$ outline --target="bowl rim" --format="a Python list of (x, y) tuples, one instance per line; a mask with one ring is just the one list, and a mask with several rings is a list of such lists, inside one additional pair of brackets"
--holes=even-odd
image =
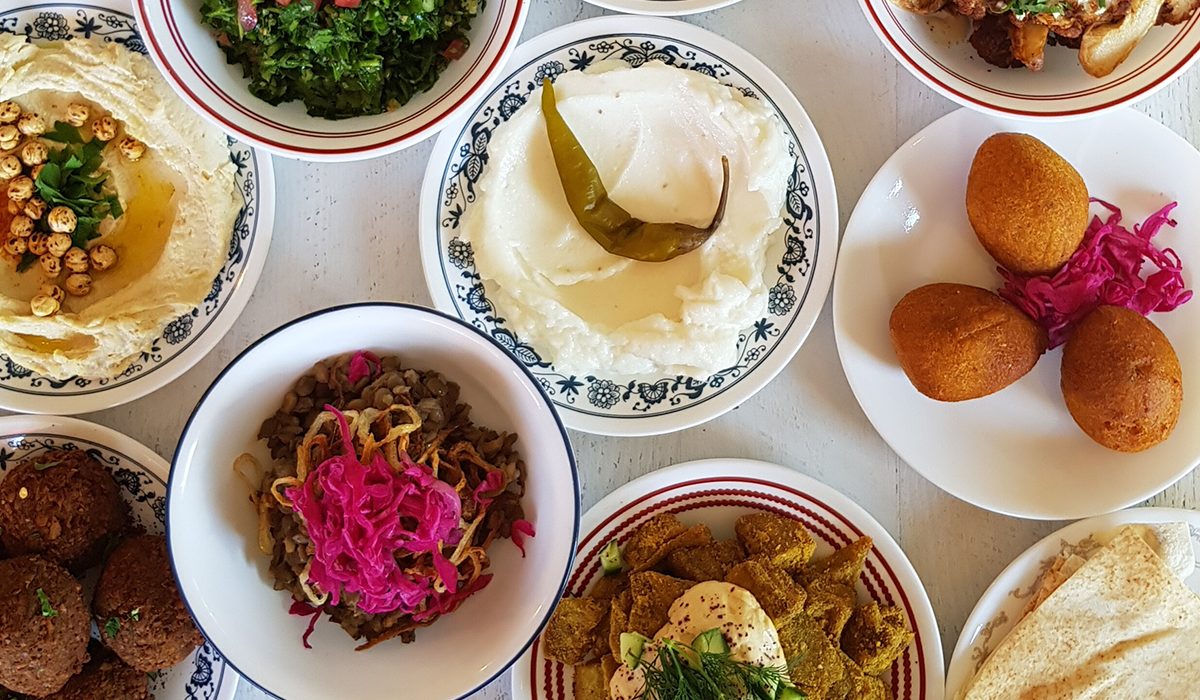
[[(295, 327), (325, 316), (362, 308), (384, 308), (433, 316), (470, 330), (500, 352), (507, 362), (519, 367), (528, 384), (534, 388), (553, 419), (565, 446), (575, 497), (572, 504), (574, 511), (573, 533), (564, 571), (554, 599), (562, 598), (574, 566), (582, 512), (581, 490), (577, 462), (569, 435), (552, 403), (532, 374), (496, 341), (468, 323), (438, 310), (402, 302), (369, 301), (343, 304), (317, 310), (288, 321), (257, 339), (230, 361), (209, 385), (188, 417), (170, 462), (170, 478), (167, 485), (164, 531), (172, 573), (186, 609), (200, 631), (240, 679), (273, 698), (286, 700), (241, 671), (237, 664), (205, 633), (186, 595), (176, 565), (176, 557), (172, 534), (172, 506), (178, 482), (176, 469), (181, 460), (184, 446), (197, 415), (217, 386), (235, 366), (268, 340)], [(497, 680), (519, 660), (540, 636), (554, 610), (554, 606), (548, 606), (532, 636), (512, 653), (512, 658), (499, 666), (491, 676), (473, 688), (450, 700), (464, 700)]]
[[(1114, 85), (1108, 88), (1115, 92), (1111, 99), (1102, 99), (1087, 105), (1046, 110), (1005, 106), (977, 97), (954, 86), (954, 82), (938, 75), (947, 72), (945, 67), (935, 61), (937, 68), (933, 70), (926, 69), (906, 51), (901, 41), (889, 31), (886, 20), (879, 15), (879, 7), (886, 7), (890, 13), (893, 9), (890, 0), (859, 0), (859, 5), (876, 35), (892, 56), (911, 74), (936, 92), (962, 106), (1004, 118), (1031, 120), (1067, 120), (1085, 118), (1129, 106), (1148, 98), (1169, 85), (1200, 59), (1200, 33), (1192, 41), (1193, 45), (1187, 53), (1147, 84), (1130, 89)], [(1060, 97), (1039, 102), (1068, 105), (1080, 98)], [(1179, 28), (1185, 33), (1194, 29), (1198, 19), (1194, 17)], [(1014, 95), (1010, 97), (1014, 102), (1026, 104), (1030, 103), (1029, 97)], [(919, 49), (919, 45), (910, 39), (910, 44)]]
[(698, 14), (725, 8), (742, 1), (740, 0), (585, 0), (585, 2), (600, 8), (618, 12), (636, 15), (666, 17), (680, 17)]
[[(497, 27), (503, 39), (492, 61), (480, 64), (467, 72), (463, 81), (471, 84), (464, 94), (425, 124), (386, 138), (355, 146), (339, 145), (348, 140), (363, 138), (363, 134), (345, 135), (314, 130), (310, 132), (334, 145), (329, 148), (319, 148), (282, 140), (282, 135), (268, 136), (258, 132), (292, 131), (297, 129), (276, 123), (246, 98), (256, 99), (246, 89), (242, 96), (225, 96), (221, 90), (206, 85), (202, 91), (210, 91), (225, 97), (230, 109), (241, 112), (255, 121), (266, 124), (253, 130), (240, 126), (224, 114), (224, 109), (210, 107), (208, 101), (192, 87), (194, 78), (204, 82), (208, 80), (208, 72), (186, 49), (183, 39), (168, 16), (175, 0), (130, 0), (133, 14), (149, 55), (175, 93), (202, 117), (238, 139), (279, 156), (313, 162), (348, 162), (378, 157), (402, 150), (439, 133), (450, 120), (474, 103), (479, 93), (492, 85), (518, 45), (533, 0), (503, 0), (513, 3), (512, 19), (507, 28)], [(185, 76), (168, 59), (150, 17), (157, 17), (167, 24), (171, 40), (185, 56), (189, 72), (196, 76)], [(305, 118), (318, 124), (329, 121), (306, 114)], [(166, 11), (147, 10), (158, 3)], [(391, 126), (374, 129), (387, 132)], [(301, 138), (314, 138), (302, 133)]]

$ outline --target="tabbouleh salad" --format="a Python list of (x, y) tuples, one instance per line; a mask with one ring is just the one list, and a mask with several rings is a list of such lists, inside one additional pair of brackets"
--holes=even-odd
[(204, 22), (212, 27), (230, 63), (242, 64), (251, 94), (273, 105), (301, 99), (310, 115), (331, 119), (377, 114), (397, 108), (431, 87), (453, 59), (461, 58), (468, 46), (466, 35), (471, 21), (482, 9), (486, 0), (203, 0), (201, 11)]

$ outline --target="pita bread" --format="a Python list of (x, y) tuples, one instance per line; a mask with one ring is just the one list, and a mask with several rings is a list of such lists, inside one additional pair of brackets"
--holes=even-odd
[(1094, 700), (1121, 699), (1200, 700), (1200, 597), (1191, 591), (1135, 529), (1125, 528), (1052, 592), (1041, 605), (1027, 615), (992, 653), (962, 696), (966, 700)]

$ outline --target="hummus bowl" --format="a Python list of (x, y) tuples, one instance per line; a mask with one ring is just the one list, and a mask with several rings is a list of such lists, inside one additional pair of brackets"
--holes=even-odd
[[(81, 450), (86, 452), (111, 472), (123, 499), (130, 505), (131, 520), (151, 535), (162, 535), (165, 527), (166, 497), (169, 466), (157, 453), (127, 436), (102, 426), (73, 418), (46, 416), (9, 416), (0, 419), (0, 482), (8, 470), (48, 452)], [(238, 687), (238, 677), (210, 643), (205, 643), (178, 665), (159, 672), (148, 686), (152, 700), (232, 700)], [(99, 576), (97, 570), (83, 580), (86, 594)]]
[[(152, 341), (117, 377), (103, 378), (80, 376), (47, 377), (32, 370), (0, 352), (0, 408), (25, 412), (71, 414), (101, 410), (140, 398), (171, 382), (205, 356), (227, 332), (248, 301), (266, 258), (274, 215), (274, 182), (270, 156), (232, 138), (226, 141), (233, 172), (235, 217), (228, 245), (219, 254), (224, 261), (206, 296), (196, 308), (169, 321)], [(68, 41), (85, 41), (143, 55), (147, 52), (127, 3), (120, 0), (95, 0), (89, 3), (53, 4), (20, 4), (0, 11), (0, 33), (29, 37), (37, 45)]]
[[(571, 428), (597, 434), (631, 436), (669, 433), (708, 421), (746, 401), (776, 376), (794, 355), (815, 323), (830, 285), (836, 253), (837, 205), (832, 173), (822, 145), (812, 123), (787, 87), (752, 55), (711, 33), (671, 19), (605, 17), (572, 24), (549, 32), (521, 46), (505, 77), (471, 113), (444, 131), (432, 154), (421, 198), (420, 237), (425, 278), (436, 306), (469, 322), (502, 344), (532, 372)], [(657, 63), (701, 74), (733, 89), (739, 99), (753, 101), (778, 121), (787, 180), (781, 227), (769, 235), (762, 286), (766, 302), (760, 316), (736, 333), (735, 361), (701, 378), (678, 373), (624, 375), (555, 366), (549, 349), (523, 337), (505, 317), (506, 309), (490, 297), (463, 221), (485, 208), (481, 183), (498, 161), (502, 149), (494, 137), (537, 93), (543, 81), (589, 69), (594, 76), (605, 68), (639, 67)]]
[(432, 136), (495, 81), (517, 44), (532, 0), (491, 0), (472, 22), (467, 37), (470, 47), (442, 73), (433, 87), (392, 112), (333, 121), (308, 115), (302, 103), (295, 101), (274, 106), (252, 95), (240, 65), (229, 65), (212, 29), (201, 22), (201, 0), (133, 0), (134, 12), (145, 31), (146, 47), (177, 93), (202, 115), (235, 137), (280, 155), (304, 160), (341, 162), (368, 159), (400, 150)]
[[(363, 700), (451, 700), (466, 697), (503, 673), (536, 639), (562, 592), (572, 563), (580, 513), (578, 480), (571, 445), (554, 408), (528, 371), (493, 340), (463, 322), (429, 309), (392, 303), (364, 303), (323, 310), (294, 321), (266, 335), (232, 362), (203, 396), (185, 428), (175, 456), (167, 506), (169, 548), (182, 595), (201, 630), (243, 678), (276, 697), (299, 700), (351, 697)], [(471, 407), (471, 420), (482, 426), (519, 435), (515, 446), (529, 474), (521, 505), (536, 534), (525, 542), (525, 558), (514, 543), (497, 539), (488, 549), (490, 583), (462, 603), (462, 607), (418, 631), (412, 644), (394, 638), (364, 652), (338, 625), (319, 619), (305, 649), (303, 643), (309, 618), (289, 614), (293, 596), (274, 589), (270, 558), (259, 552), (259, 519), (233, 466), (247, 452), (263, 465), (272, 463), (266, 441), (257, 439), (263, 421), (272, 417), (298, 379), (325, 358), (361, 350), (385, 359), (396, 354), (413, 370), (434, 370), (461, 387), (461, 401)]]

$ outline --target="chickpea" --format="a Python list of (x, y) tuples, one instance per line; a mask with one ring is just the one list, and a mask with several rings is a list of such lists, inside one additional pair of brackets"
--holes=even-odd
[(73, 103), (67, 107), (66, 115), (66, 119), (69, 124), (76, 127), (81, 127), (87, 122), (90, 112), (89, 108), (85, 105), (77, 103)]
[(20, 175), (23, 171), (21, 159), (14, 155), (10, 155), (0, 158), (0, 179), (9, 180)]
[(111, 141), (116, 135), (117, 129), (117, 125), (115, 121), (112, 117), (105, 115), (92, 122), (92, 130), (94, 138), (103, 141)]
[(128, 160), (136, 162), (145, 154), (145, 145), (141, 142), (131, 137), (125, 137), (119, 142), (118, 147), (120, 151)]
[(14, 238), (28, 238), (34, 233), (34, 224), (33, 220), (25, 216), (18, 215), (13, 217), (10, 223), (10, 235)]
[(45, 253), (39, 257), (39, 262), (45, 276), (50, 279), (55, 279), (62, 273), (62, 262), (61, 258), (54, 256), (49, 253)]
[(31, 310), (34, 315), (40, 317), (47, 317), (57, 313), (61, 306), (60, 302), (44, 294), (37, 294), (31, 300)]
[(115, 266), (119, 260), (116, 251), (109, 246), (100, 244), (92, 247), (89, 252), (90, 261), (93, 268), (98, 271), (105, 271)]
[(10, 101), (6, 101), (0, 104), (0, 124), (11, 124), (15, 122), (19, 119), (22, 110), (16, 102)]
[(27, 250), (27, 241), (25, 238), (11, 237), (4, 243), (4, 250), (9, 254), (15, 256), (22, 256)]
[(77, 225), (77, 218), (75, 213), (67, 207), (63, 206), (57, 206), (49, 211), (47, 218), (47, 222), (52, 232), (59, 233), (68, 234), (73, 232)]
[(22, 114), (17, 123), (17, 127), (19, 131), (27, 136), (39, 136), (46, 132), (46, 125), (44, 119), (38, 114), (34, 112), (27, 112)]
[(72, 239), (70, 235), (65, 233), (52, 233), (47, 239), (47, 253), (55, 257), (62, 258), (72, 246)]
[(0, 150), (13, 150), (18, 144), (21, 137), (19, 129), (15, 126), (11, 124), (0, 126)]
[(39, 141), (29, 141), (22, 149), (20, 159), (27, 166), (31, 167), (45, 163), (49, 155), (49, 149), (45, 144)]
[(48, 283), (41, 285), (40, 292), (44, 295), (50, 297), (61, 304), (65, 299), (65, 293), (62, 288), (57, 285)]
[(49, 205), (42, 199), (38, 197), (33, 197), (24, 205), (24, 215), (35, 221), (40, 220), (46, 213)]
[(47, 254), (47, 235), (39, 232), (35, 232), (28, 238), (28, 251), (34, 255), (41, 256)]
[(75, 273), (67, 277), (64, 284), (66, 292), (74, 296), (84, 296), (91, 292), (92, 277), (88, 274), (82, 273)]
[(10, 180), (7, 191), (9, 199), (18, 202), (24, 202), (28, 200), (33, 196), (34, 190), (34, 181), (30, 178), (26, 176), (19, 176)]
[(88, 252), (78, 247), (72, 247), (67, 251), (63, 257), (64, 265), (69, 272), (76, 273), (83, 273), (88, 272), (91, 266)]
[(40, 164), (33, 167), (30, 172), (29, 177), (36, 182), (46, 164)]

